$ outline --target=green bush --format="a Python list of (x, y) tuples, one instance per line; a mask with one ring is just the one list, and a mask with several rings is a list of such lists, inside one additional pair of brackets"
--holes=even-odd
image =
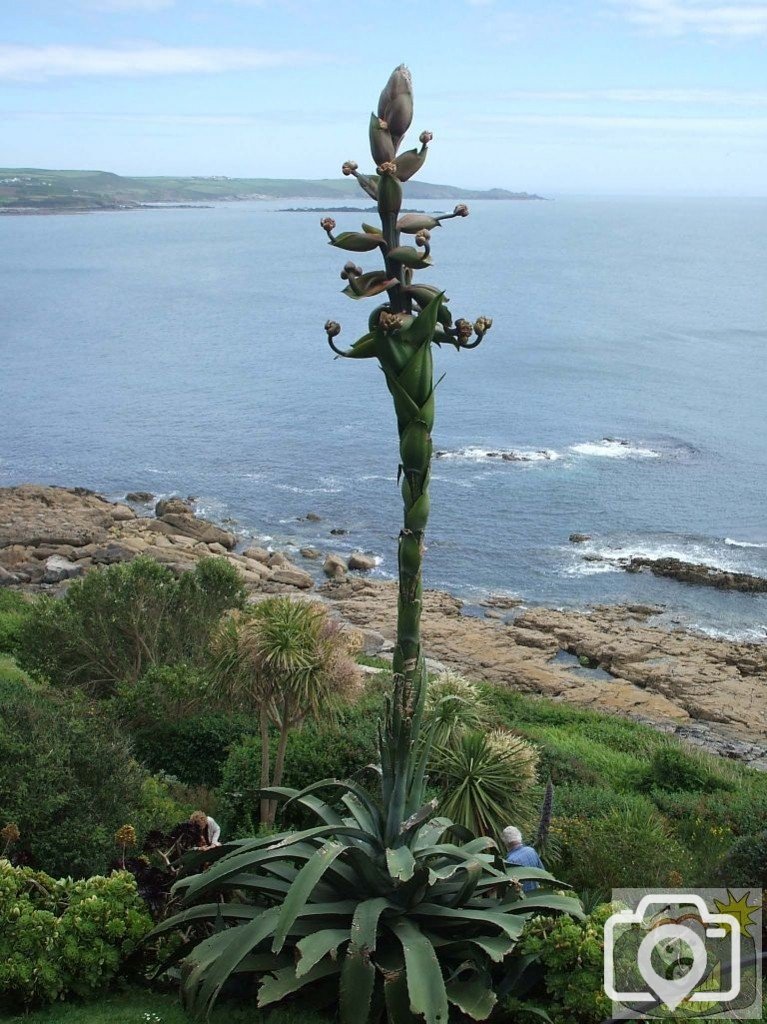
[(22, 628), (32, 609), (32, 603), (20, 593), (0, 588), (0, 654), (15, 654)]
[(562, 830), (559, 837), (563, 844), (563, 857), (556, 873), (577, 890), (583, 889), (608, 891), (617, 888), (681, 884), (690, 869), (690, 858), (688, 853), (673, 836), (666, 820), (653, 808), (640, 805), (616, 807), (605, 815), (593, 819), (577, 818), (560, 820), (559, 826)]
[(640, 784), (641, 788), (645, 790), (657, 789), (675, 792), (711, 793), (717, 790), (725, 790), (730, 791), (735, 788), (732, 779), (726, 776), (722, 762), (715, 763), (713, 758), (698, 752), (693, 749), (683, 747), (680, 742), (666, 740), (652, 754)]
[(115, 715), (135, 730), (158, 723), (174, 723), (194, 715), (199, 715), (210, 699), (209, 679), (200, 668), (185, 663), (150, 666), (139, 680), (119, 682), (111, 703)]
[[(283, 785), (300, 789), (323, 778), (347, 779), (358, 774), (366, 765), (377, 762), (376, 743), (377, 721), (380, 713), (380, 698), (372, 693), (355, 704), (338, 709), (333, 724), (306, 723), (301, 729), (289, 733)], [(220, 803), (221, 822), (228, 836), (253, 834), (259, 828), (259, 800), (261, 744), (258, 735), (251, 735), (233, 746), (224, 766), (221, 784)], [(271, 741), (276, 745), (276, 735)]]
[(17, 643), (19, 664), (34, 674), (65, 685), (82, 685), (98, 696), (112, 695), (118, 683), (139, 680), (151, 666), (184, 662), (199, 664), (204, 658), (211, 630), (226, 609), (243, 604), (244, 589), (236, 570), (225, 559), (203, 559), (193, 570), (178, 577), (150, 558), (139, 558), (130, 563), (111, 566), (72, 584), (63, 599), (43, 598), (37, 600), (22, 627)]
[(33, 863), (56, 875), (88, 876), (102, 872), (115, 856), (114, 833), (125, 822), (132, 824), (140, 836), (153, 827), (165, 828), (189, 812), (169, 798), (166, 788), (135, 761), (128, 743), (116, 724), (82, 700), (69, 700), (40, 685), (0, 684), (0, 824), (15, 822), (21, 831), (20, 850), (30, 855)]
[(729, 886), (752, 886), (767, 890), (767, 831), (755, 835), (741, 837), (731, 848), (720, 867), (719, 874), (721, 881)]
[(105, 988), (117, 977), (124, 979), (129, 970), (128, 961), (152, 926), (152, 920), (137, 893), (134, 877), (125, 871), (75, 882), (70, 879), (56, 881), (48, 875), (25, 868), (15, 868), (0, 859), (0, 1000), (7, 1005), (52, 1002), (70, 995), (85, 996)]
[(134, 750), (137, 758), (152, 771), (168, 774), (188, 786), (217, 787), (221, 781), (223, 768), (231, 747), (258, 728), (257, 720), (243, 713), (228, 715), (221, 713), (210, 713), (176, 720), (160, 717), (152, 724), (134, 732)]
[[(611, 1002), (604, 992), (603, 982), (604, 960), (604, 924), (614, 908), (609, 905), (602, 905), (584, 921), (578, 921), (567, 915), (562, 915), (556, 918), (536, 918), (528, 924), (518, 949), (519, 955), (535, 957), (543, 970), (543, 991), (537, 999), (534, 994), (530, 1001), (542, 1004), (554, 1024), (596, 1024), (611, 1017)], [(510, 999), (505, 1006), (510, 1016), (499, 1019), (509, 1022), (527, 1018), (524, 1014), (525, 1004)]]

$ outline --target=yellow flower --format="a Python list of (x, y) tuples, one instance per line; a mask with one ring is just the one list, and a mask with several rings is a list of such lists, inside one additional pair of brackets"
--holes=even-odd
[(136, 845), (136, 835), (135, 828), (131, 825), (125, 823), (115, 834), (115, 839), (117, 843), (126, 847)]

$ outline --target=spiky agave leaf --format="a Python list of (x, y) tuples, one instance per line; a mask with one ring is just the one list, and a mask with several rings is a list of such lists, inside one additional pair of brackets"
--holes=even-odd
[[(407, 842), (395, 848), (385, 846), (386, 816), (358, 786), (328, 780), (299, 791), (284, 787), (267, 793), (313, 813), (320, 823), (296, 833), (236, 841), (205, 854), (213, 863), (204, 873), (183, 878), (173, 888), (184, 909), (156, 929), (154, 934), (193, 927), (200, 935), (181, 972), (184, 1003), (194, 1015), (208, 1014), (229, 980), (236, 975), (254, 975), (260, 983), (259, 1005), (269, 1005), (319, 980), (339, 977), (342, 1024), (366, 1024), (379, 998), (433, 1024), (446, 1022), (446, 1006), (450, 1002), (482, 1021), (492, 1009), (490, 998), (480, 993), (495, 964), (510, 952), (530, 914), (577, 909), (575, 900), (550, 892), (563, 886), (545, 871), (524, 868), (507, 871), (493, 840), (484, 837), (457, 844), (444, 840), (455, 827), (448, 818), (428, 816), (409, 831)], [(522, 898), (519, 883), (533, 877), (540, 885), (534, 897)], [(391, 977), (391, 963), (401, 975), (401, 990)]]

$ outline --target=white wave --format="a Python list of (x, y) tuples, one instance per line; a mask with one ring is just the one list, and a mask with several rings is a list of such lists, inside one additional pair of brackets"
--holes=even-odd
[(595, 575), (620, 571), (621, 567), (615, 562), (610, 560), (602, 561), (597, 561), (585, 560), (580, 562), (564, 567), (562, 571), (564, 575), (573, 576), (586, 576)]
[(340, 486), (303, 487), (278, 483), (273, 485), (275, 489), (297, 494), (326, 494), (339, 493), (344, 489)]
[(562, 458), (561, 453), (551, 449), (507, 449), (495, 448), (491, 449), (475, 446), (469, 446), (452, 451), (438, 451), (435, 456), (440, 459), (448, 459), (481, 462), (490, 459), (507, 462), (538, 462), (555, 461)]
[(738, 629), (724, 629), (695, 623), (691, 623), (687, 628), (693, 631), (714, 639), (721, 639), (739, 643), (762, 643), (767, 642), (767, 628), (754, 627)]
[(575, 454), (590, 457), (600, 457), (617, 459), (634, 458), (661, 458), (661, 453), (653, 449), (639, 445), (635, 445), (623, 440), (605, 438), (597, 442), (587, 442), (571, 445), (569, 450)]
[(762, 549), (767, 549), (767, 543), (750, 542), (740, 541), (726, 537), (725, 536), (724, 543), (729, 546), (741, 548)]

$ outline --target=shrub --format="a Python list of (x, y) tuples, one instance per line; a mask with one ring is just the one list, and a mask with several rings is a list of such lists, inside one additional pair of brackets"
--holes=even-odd
[(742, 837), (733, 845), (720, 866), (719, 873), (722, 882), (730, 886), (752, 886), (767, 890), (767, 831), (755, 835)]
[(258, 722), (246, 714), (228, 715), (216, 712), (177, 720), (161, 718), (134, 733), (134, 750), (137, 758), (152, 771), (166, 773), (188, 786), (217, 787), (221, 781), (223, 768), (231, 747), (258, 728)]
[(199, 715), (210, 699), (209, 681), (201, 669), (185, 663), (170, 665), (152, 665), (139, 680), (119, 683), (112, 701), (112, 707), (116, 716), (134, 728), (146, 727), (156, 723), (175, 723), (192, 715)]
[(188, 661), (195, 665), (203, 660), (211, 631), (225, 609), (243, 604), (244, 588), (235, 569), (223, 559), (205, 559), (179, 578), (150, 558), (139, 558), (130, 563), (111, 566), (72, 584), (63, 599), (43, 598), (36, 601), (22, 627), (17, 646), (20, 665), (36, 675), (67, 685), (82, 685), (98, 696), (111, 695), (120, 681), (138, 681), (150, 666)]
[(430, 766), (431, 780), (440, 790), (439, 812), (478, 835), (498, 836), (504, 827), (512, 822), (526, 827), (532, 820), (531, 788), (535, 784), (538, 755), (535, 746), (505, 730), (496, 730), (489, 733), (471, 732), (460, 733), (447, 745), (435, 749)]
[(97, 712), (84, 701), (71, 701), (39, 685), (0, 685), (0, 821), (17, 823), (22, 837), (17, 847), (54, 875), (86, 876), (102, 871), (115, 855), (113, 834), (127, 819), (142, 835), (148, 828), (165, 826), (187, 812), (171, 800), (163, 784), (153, 779), (134, 759), (127, 742), (113, 722)]
[(488, 724), (491, 715), (480, 686), (453, 672), (445, 672), (430, 682), (426, 697), (425, 715), (427, 724), (435, 724), (434, 743), (438, 746), (444, 745), (458, 732), (468, 730), (479, 730)]
[(639, 787), (646, 790), (656, 789), (678, 792), (698, 792), (709, 793), (718, 790), (732, 790), (734, 786), (733, 781), (725, 775), (724, 767), (716, 764), (712, 758), (692, 749), (686, 749), (680, 742), (666, 740), (653, 752)]
[(0, 588), (0, 654), (15, 654), (20, 634), (25, 621), (32, 611), (32, 603), (20, 593)]
[(74, 882), (70, 879), (56, 881), (48, 875), (25, 868), (15, 868), (0, 859), (0, 995), (4, 1004), (30, 1004), (55, 1001), (69, 995), (85, 996), (104, 988), (118, 976), (124, 978), (129, 968), (128, 960), (151, 928), (152, 921), (137, 893), (133, 877), (126, 872)]
[[(348, 779), (356, 775), (367, 765), (377, 761), (376, 744), (377, 721), (381, 712), (379, 696), (370, 693), (357, 703), (339, 708), (333, 724), (310, 722), (290, 733), (287, 743), (285, 766), (284, 785), (300, 789), (322, 778)], [(223, 769), (220, 797), (221, 824), (227, 836), (252, 834), (258, 828), (261, 755), (260, 737), (252, 734), (233, 746)], [(276, 747), (276, 736), (272, 735), (271, 742)]]
[(613, 888), (667, 885), (674, 881), (680, 884), (690, 867), (689, 855), (671, 834), (668, 824), (656, 810), (638, 805), (618, 806), (603, 816), (589, 819), (577, 818), (560, 820), (559, 825), (564, 849), (562, 863), (558, 873), (576, 889), (594, 889), (608, 891)]
[[(543, 993), (538, 1001), (544, 1004), (548, 1015), (555, 1024), (594, 1024), (611, 1018), (611, 1002), (604, 992), (603, 982), (604, 960), (604, 924), (614, 908), (608, 904), (598, 908), (584, 921), (578, 921), (566, 915), (555, 918), (537, 918), (528, 923), (519, 947), (519, 954), (534, 957), (543, 969)], [(525, 1008), (525, 1004), (512, 1000), (507, 1003), (507, 1009), (512, 1015), (505, 1019), (512, 1022)]]

